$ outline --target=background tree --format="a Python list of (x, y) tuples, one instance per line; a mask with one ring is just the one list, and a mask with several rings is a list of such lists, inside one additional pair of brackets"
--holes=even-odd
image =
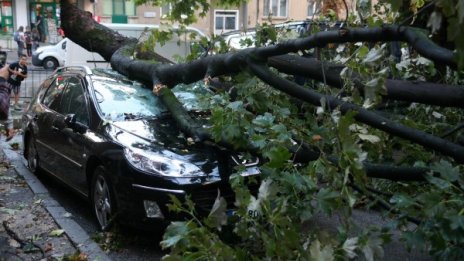
[[(389, 228), (402, 228), (402, 238), (409, 247), (415, 247), (444, 260), (460, 260), (464, 255), (463, 181), (464, 144), (462, 136), (464, 93), (462, 85), (464, 4), (460, 1), (411, 1), (406, 6), (401, 0), (381, 1), (371, 9), (359, 27), (355, 25), (362, 21), (352, 14), (345, 22), (350, 26), (319, 32), (315, 28), (310, 35), (265, 46), (266, 41), (256, 43), (259, 47), (236, 52), (218, 53), (185, 63), (171, 64), (135, 39), (126, 38), (94, 22), (89, 15), (67, 1), (62, 0), (62, 25), (67, 36), (85, 48), (99, 52), (119, 72), (153, 87), (173, 113), (183, 131), (197, 142), (213, 142), (225, 148), (246, 150), (264, 159), (258, 195), (250, 193), (241, 175), (231, 175), (230, 181), (236, 193), (237, 219), (227, 219), (224, 199), (219, 197), (210, 215), (206, 219), (172, 223), (161, 244), (172, 251), (165, 259), (179, 260), (185, 258), (207, 259), (221, 257), (225, 259), (350, 259), (362, 254), (369, 261), (382, 255), (381, 247), (392, 235), (387, 228), (356, 227), (351, 219), (352, 208), (381, 206), (392, 221)], [(220, 90), (208, 99), (210, 128), (201, 127), (182, 107), (169, 90), (180, 83), (189, 84), (200, 80), (212, 85), (217, 79), (233, 89), (226, 91)], [(173, 6), (172, 18), (188, 23), (205, 14), (210, 4), (205, 0), (175, 1), (148, 1), (160, 5), (171, 2)], [(336, 213), (343, 219), (334, 237), (304, 226), (316, 215), (332, 216)], [(400, 42), (407, 53), (397, 62), (389, 57), (390, 42)], [(195, 210), (173, 198), (172, 211), (185, 211), (195, 217)], [(410, 27), (416, 17), (430, 14), (426, 26)], [(299, 56), (317, 47), (321, 49), (320, 60)], [(447, 39), (434, 42), (430, 35), (442, 31), (446, 25)], [(294, 82), (295, 76), (307, 78), (301, 85)], [(237, 4), (241, 1), (223, 0), (227, 4)], [(323, 21), (326, 26), (334, 21)]]

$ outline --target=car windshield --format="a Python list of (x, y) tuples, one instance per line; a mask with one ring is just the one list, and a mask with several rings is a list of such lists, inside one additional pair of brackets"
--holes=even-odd
[(145, 117), (155, 117), (166, 111), (167, 111), (160, 100), (149, 89), (145, 88), (140, 84), (136, 82), (126, 80), (103, 77), (94, 77), (93, 84), (98, 104), (103, 115), (106, 119), (115, 121)]
[[(156, 117), (168, 111), (162, 102), (150, 89), (135, 81), (132, 81), (112, 70), (103, 70), (94, 70), (93, 85), (97, 101), (104, 118), (108, 120), (117, 121), (128, 120), (132, 119)], [(198, 95), (208, 93), (201, 83), (195, 83), (190, 85), (185, 85), (181, 84), (175, 87), (173, 91), (176, 96), (188, 111), (196, 110), (205, 110), (198, 100)]]

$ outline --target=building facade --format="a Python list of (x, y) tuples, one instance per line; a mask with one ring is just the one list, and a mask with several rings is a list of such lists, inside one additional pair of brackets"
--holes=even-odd
[[(248, 3), (236, 8), (213, 6), (206, 17), (201, 19), (196, 23), (192, 25), (208, 35), (217, 34), (235, 30), (245, 30), (256, 26), (265, 22), (270, 23), (280, 23), (293, 20), (300, 20), (313, 19), (325, 11), (324, 7), (334, 9), (338, 15), (340, 19), (344, 19), (346, 15), (345, 6), (341, 0), (324, 1), (318, 0), (249, 0)], [(120, 0), (93, 0), (83, 3), (84, 9), (95, 14), (98, 20), (103, 23), (127, 23), (150, 24), (159, 24), (163, 22), (168, 22), (162, 17), (170, 11), (170, 6), (154, 6), (147, 4), (139, 6), (135, 6), (134, 1)], [(354, 10), (354, 1), (347, 1), (349, 11)]]
[[(339, 18), (344, 19), (345, 9), (340, 0), (325, 1), (317, 0), (251, 0), (237, 8), (214, 6), (209, 10), (208, 15), (192, 25), (208, 35), (219, 34), (234, 30), (246, 30), (264, 22), (279, 23), (294, 20), (300, 20), (311, 19), (323, 12), (326, 6), (338, 9)], [(159, 24), (166, 21), (163, 16), (170, 12), (170, 6), (153, 6), (149, 4), (136, 6), (134, 0), (74, 0), (76, 5), (82, 9), (93, 13), (97, 21), (104, 23), (126, 23), (149, 24)], [(52, 19), (56, 28), (60, 27), (60, 0), (0, 0), (0, 35), (9, 36), (20, 26), (34, 28), (39, 17)], [(351, 10), (354, 1), (347, 1)]]

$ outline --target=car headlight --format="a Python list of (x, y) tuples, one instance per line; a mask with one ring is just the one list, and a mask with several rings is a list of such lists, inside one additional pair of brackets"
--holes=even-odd
[(144, 150), (124, 148), (124, 154), (129, 163), (134, 167), (144, 172), (165, 176), (174, 177), (197, 177), (206, 175), (201, 169), (194, 164), (177, 159), (149, 152)]

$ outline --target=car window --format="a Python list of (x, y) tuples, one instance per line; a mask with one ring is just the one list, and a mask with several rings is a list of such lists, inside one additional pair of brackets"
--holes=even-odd
[(42, 103), (49, 108), (58, 112), (59, 110), (60, 105), (62, 97), (62, 93), (64, 89), (65, 83), (65, 79), (61, 76), (59, 76), (55, 78), (55, 79), (49, 87), (46, 92), (43, 98), (43, 102)]
[(99, 108), (106, 119), (115, 121), (143, 117), (153, 117), (158, 116), (162, 113), (167, 111), (161, 102), (159, 98), (153, 95), (152, 91), (135, 82), (129, 81), (123, 81), (115, 79), (99, 77), (94, 77), (93, 86), (96, 93)]
[(88, 108), (85, 97), (85, 93), (81, 82), (79, 78), (71, 77), (66, 80), (67, 83), (63, 91), (62, 98), (59, 110), (59, 112), (65, 115), (70, 114), (74, 114), (77, 121), (84, 124), (88, 125), (89, 123)]

